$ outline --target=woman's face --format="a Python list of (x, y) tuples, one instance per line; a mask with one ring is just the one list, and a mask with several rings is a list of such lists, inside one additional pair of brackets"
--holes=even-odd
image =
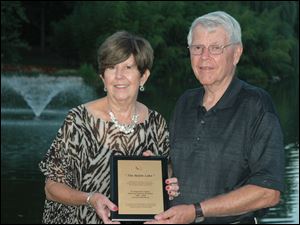
[(192, 37), (192, 45), (200, 45), (205, 47), (201, 55), (196, 55), (190, 54), (192, 67), (196, 77), (202, 85), (206, 86), (219, 86), (232, 78), (236, 64), (238, 63), (242, 51), (242, 47), (238, 45), (229, 45), (223, 49), (223, 53), (216, 55), (211, 54), (208, 50), (208, 46), (213, 45), (220, 46), (224, 46), (230, 44), (228, 36), (224, 29), (221, 27), (217, 27), (213, 30), (209, 30), (198, 24), (194, 29)]
[(128, 59), (120, 63), (108, 68), (104, 70), (103, 80), (104, 84), (107, 89), (107, 95), (113, 99), (118, 102), (135, 101), (137, 97), (140, 85), (144, 85), (147, 79), (150, 74), (149, 70), (146, 70), (142, 77), (138, 69), (133, 54)]

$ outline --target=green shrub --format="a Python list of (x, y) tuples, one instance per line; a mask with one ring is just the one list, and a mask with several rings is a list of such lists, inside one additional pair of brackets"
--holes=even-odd
[(78, 74), (82, 77), (87, 84), (92, 86), (97, 87), (102, 86), (102, 82), (96, 72), (94, 68), (91, 64), (83, 63), (78, 70)]

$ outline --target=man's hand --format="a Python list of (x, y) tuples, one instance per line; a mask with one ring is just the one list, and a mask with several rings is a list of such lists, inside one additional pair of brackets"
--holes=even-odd
[(190, 204), (192, 205), (178, 205), (173, 207), (166, 211), (155, 216), (155, 220), (145, 222), (145, 224), (188, 224), (194, 222), (195, 218), (195, 210), (194, 205)]

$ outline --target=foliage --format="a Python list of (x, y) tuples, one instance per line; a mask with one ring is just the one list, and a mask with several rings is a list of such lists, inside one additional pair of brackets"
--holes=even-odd
[(280, 18), (279, 13), (279, 7), (271, 11), (267, 10), (262, 12), (259, 17), (255, 12), (248, 10), (242, 14), (240, 20), (241, 26), (245, 28), (243, 34), (244, 50), (244, 54), (241, 60), (239, 70), (242, 77), (252, 83), (266, 88), (274, 82), (284, 80), (293, 74), (294, 70), (294, 65), (292, 64), (291, 53), (294, 49), (297, 40), (293, 36), (288, 37), (280, 33), (280, 28), (289, 27), (289, 25), (284, 23)]
[(28, 45), (25, 41), (20, 39), (20, 31), (22, 27), (22, 23), (28, 22), (27, 18), (25, 14), (24, 9), (21, 5), (20, 1), (1, 1), (1, 60), (12, 62), (16, 62), (20, 61), (21, 57), (20, 51), (23, 49), (29, 49)]
[(83, 77), (84, 81), (88, 84), (95, 87), (100, 90), (102, 87), (103, 86), (101, 80), (100, 82), (100, 78), (95, 71), (94, 67), (90, 64), (85, 63), (83, 64), (82, 64), (78, 70), (78, 74)]
[[(96, 67), (97, 49), (106, 37), (118, 30), (126, 30), (141, 35), (150, 41), (154, 49), (155, 55), (154, 66), (151, 73), (151, 80), (147, 85), (147, 91), (160, 91), (178, 96), (185, 89), (199, 85), (193, 75), (190, 65), (188, 52), (186, 46), (186, 38), (190, 24), (197, 17), (207, 12), (219, 10), (226, 11), (235, 17), (241, 24), (243, 35), (244, 53), (238, 68), (238, 75), (251, 83), (267, 88), (275, 82), (285, 80), (295, 75), (295, 66), (293, 56), (297, 43), (294, 32), (297, 15), (294, 3), (282, 3), (282, 4), (250, 2), (243, 4), (239, 2), (163, 2), (159, 1), (151, 2), (140, 1), (134, 2), (123, 1), (119, 2), (80, 2), (76, 4), (72, 14), (63, 20), (53, 24), (54, 33), (51, 45), (63, 56), (73, 60), (75, 64), (81, 63), (87, 63)], [(286, 19), (287, 12), (292, 12)]]
[[(88, 83), (102, 89), (102, 83), (97, 75), (97, 50), (107, 37), (118, 30), (125, 30), (142, 36), (149, 40), (154, 50), (155, 58), (150, 78), (146, 85), (146, 92), (139, 94), (143, 98), (149, 100), (155, 96), (160, 99), (159, 103), (153, 102), (154, 107), (160, 104), (165, 105), (170, 110), (178, 97), (185, 89), (199, 86), (191, 68), (186, 38), (192, 21), (199, 16), (212, 11), (226, 11), (239, 21), (242, 29), (242, 36), (244, 51), (237, 68), (238, 76), (252, 84), (265, 88), (275, 97), (279, 90), (285, 90), (288, 96), (296, 96), (290, 99), (297, 109), (299, 104), (299, 2), (295, 1), (178, 1), (171, 2), (155, 1), (84, 1), (68, 3), (64, 1), (55, 3), (42, 1), (39, 5), (35, 3), (25, 4), (30, 20), (29, 24), (43, 30), (39, 19), (41, 10), (46, 8), (45, 21), (51, 21), (51, 32), (49, 28), (49, 23), (44, 27), (46, 31), (47, 50), (55, 51), (60, 57), (55, 57), (56, 62), (67, 63), (66, 67), (81, 68), (75, 72), (82, 75)], [(20, 34), (24, 24), (28, 22), (23, 8), (19, 1), (1, 1), (1, 59), (17, 61), (20, 57), (20, 51), (28, 46)], [(36, 38), (38, 32), (29, 32)], [(284, 105), (285, 102), (278, 101), (277, 104)], [(50, 60), (43, 58), (49, 64)]]

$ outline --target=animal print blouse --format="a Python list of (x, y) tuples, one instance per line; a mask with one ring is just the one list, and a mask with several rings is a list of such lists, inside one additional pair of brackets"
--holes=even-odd
[[(85, 192), (98, 192), (106, 196), (110, 197), (110, 173), (109, 160), (112, 155), (140, 155), (147, 150), (151, 150), (156, 155), (169, 156), (169, 136), (165, 119), (156, 111), (150, 110), (148, 119), (136, 126), (133, 133), (127, 134), (120, 132), (112, 122), (103, 120), (96, 118), (88, 112), (83, 104), (70, 110), (45, 157), (39, 164), (40, 169), (46, 178), (58, 182), (63, 183), (75, 189)], [(93, 209), (85, 205), (77, 206), (70, 206), (49, 200), (45, 200), (43, 219), (43, 223), (81, 223), (103, 223)]]

